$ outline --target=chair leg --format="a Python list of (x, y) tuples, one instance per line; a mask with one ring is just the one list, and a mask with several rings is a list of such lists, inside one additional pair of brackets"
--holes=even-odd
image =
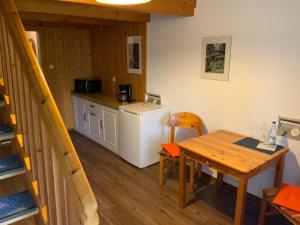
[(259, 218), (258, 225), (263, 225), (265, 224), (266, 214), (266, 213), (268, 206), (267, 197), (266, 199), (265, 193), (262, 200), (262, 202), (260, 212)]
[(190, 160), (190, 184), (189, 189), (190, 193), (193, 193), (194, 192), (194, 188), (195, 178), (194, 179), (195, 173), (195, 162), (194, 160)]
[(220, 188), (222, 187), (224, 174), (218, 171), (217, 173), (217, 177), (216, 184), (217, 188), (221, 189)]
[(159, 185), (162, 186), (163, 186), (164, 180), (164, 156), (160, 155), (160, 159), (159, 174)]
[(202, 170), (202, 164), (200, 163), (198, 163), (198, 167), (197, 176), (198, 178), (202, 178), (203, 173)]
[(170, 159), (169, 162), (169, 166), (168, 164), (169, 168), (169, 172), (170, 176), (173, 174), (174, 164), (174, 159)]

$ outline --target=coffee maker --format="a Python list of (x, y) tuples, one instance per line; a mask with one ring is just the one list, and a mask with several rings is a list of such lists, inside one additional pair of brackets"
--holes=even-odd
[(130, 84), (120, 84), (119, 87), (119, 95), (118, 97), (119, 101), (124, 102), (128, 102), (129, 104), (132, 100), (132, 85)]

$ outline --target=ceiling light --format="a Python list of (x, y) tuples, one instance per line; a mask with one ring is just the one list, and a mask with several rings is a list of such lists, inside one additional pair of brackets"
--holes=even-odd
[(150, 0), (96, 0), (96, 2), (97, 2), (105, 4), (121, 5), (128, 5), (141, 4), (146, 3), (152, 1)]

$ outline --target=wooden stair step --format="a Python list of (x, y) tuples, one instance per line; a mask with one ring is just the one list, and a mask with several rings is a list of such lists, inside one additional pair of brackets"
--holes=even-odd
[(4, 196), (0, 197), (0, 225), (7, 225), (27, 218), (39, 213), (39, 209), (34, 201), (32, 197), (29, 193), (25, 191), (26, 192), (21, 192), (6, 196)]
[(24, 174), (26, 171), (25, 167), (21, 159), (17, 156), (8, 156), (10, 157), (0, 158), (0, 180), (15, 176), (22, 174)]
[(15, 136), (15, 135), (12, 128), (9, 124), (0, 124), (0, 142), (9, 140), (14, 138)]

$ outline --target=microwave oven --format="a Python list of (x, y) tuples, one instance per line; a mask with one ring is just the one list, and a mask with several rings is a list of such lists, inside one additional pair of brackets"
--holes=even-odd
[(75, 79), (74, 84), (75, 82), (75, 90), (73, 91), (80, 93), (92, 93), (101, 92), (102, 90), (102, 85), (101, 80), (97, 80), (79, 79)]

